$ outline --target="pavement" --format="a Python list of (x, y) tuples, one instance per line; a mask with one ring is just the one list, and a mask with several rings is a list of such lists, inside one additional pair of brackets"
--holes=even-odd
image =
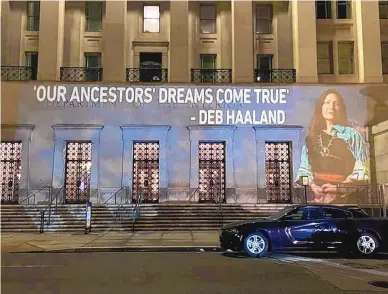
[(74, 232), (46, 233), (1, 233), (1, 253), (32, 252), (73, 252), (134, 251), (142, 250), (147, 251), (166, 251), (217, 250), (219, 246), (219, 231), (153, 231), (149, 232), (108, 231), (104, 232), (91, 232), (87, 234), (83, 232)]
[(2, 253), (1, 278), (2, 293), (22, 294), (61, 293), (103, 294), (110, 293), (192, 293), (211, 294), (220, 293), (224, 294), (235, 293), (326, 293), (388, 293), (388, 289), (372, 285), (373, 280), (381, 285), (388, 284), (386, 272), (382, 271), (384, 265), (388, 265), (388, 259), (381, 259), (372, 262), (380, 264), (380, 269), (370, 270), (339, 265), (330, 258), (323, 256), (316, 258), (287, 255), (272, 255), (266, 258), (249, 258), (243, 255), (215, 252), (117, 252), (49, 253)]

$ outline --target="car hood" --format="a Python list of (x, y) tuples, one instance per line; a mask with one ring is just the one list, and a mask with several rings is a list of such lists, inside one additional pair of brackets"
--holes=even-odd
[(222, 230), (226, 230), (238, 227), (249, 224), (260, 223), (266, 223), (271, 222), (271, 220), (265, 219), (260, 219), (256, 220), (246, 221), (235, 222), (225, 225), (220, 229)]

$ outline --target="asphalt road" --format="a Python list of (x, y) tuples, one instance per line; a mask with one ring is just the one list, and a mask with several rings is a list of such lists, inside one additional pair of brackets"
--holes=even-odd
[[(215, 252), (157, 253), (144, 252), (124, 253), (81, 253), (3, 254), (2, 259), (2, 274), (1, 279), (2, 293), (8, 294), (62, 293), (71, 294), (80, 293), (84, 294), (137, 293), (145, 294), (158, 293), (201, 293), (299, 293), (368, 293), (367, 290), (384, 291), (369, 285), (363, 278), (370, 274), (373, 279), (373, 274), (361, 272), (351, 274), (347, 270), (341, 280), (343, 284), (349, 283), (353, 291), (342, 291), (343, 285), (330, 281), (330, 276), (339, 276), (330, 265), (313, 262), (311, 267), (304, 265), (309, 263), (308, 258), (303, 262), (293, 261), (282, 256), (260, 259), (254, 259), (232, 254), (227, 255)], [(355, 280), (359, 283), (360, 291), (354, 291)], [(344, 270), (337, 267), (338, 273)], [(384, 276), (374, 277), (381, 280)]]

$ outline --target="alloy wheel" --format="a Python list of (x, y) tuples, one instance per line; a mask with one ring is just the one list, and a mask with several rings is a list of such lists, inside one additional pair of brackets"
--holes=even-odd
[(360, 252), (365, 255), (367, 255), (371, 254), (375, 251), (376, 247), (376, 243), (374, 239), (371, 236), (367, 235), (364, 235), (360, 236), (357, 242), (357, 247)]

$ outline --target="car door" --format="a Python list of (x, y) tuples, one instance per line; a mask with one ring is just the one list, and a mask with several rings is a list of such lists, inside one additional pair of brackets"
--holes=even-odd
[(320, 223), (320, 208), (316, 206), (306, 206), (304, 207), (299, 207), (285, 215), (280, 222), (280, 232), (282, 243), (282, 248), (307, 247), (312, 246), (315, 234), (318, 229), (319, 231)]
[(341, 244), (346, 240), (347, 234), (353, 232), (355, 224), (351, 213), (345, 210), (340, 208), (330, 207), (322, 207), (322, 218), (320, 224), (320, 229), (317, 233), (317, 238), (327, 247), (336, 247)]

